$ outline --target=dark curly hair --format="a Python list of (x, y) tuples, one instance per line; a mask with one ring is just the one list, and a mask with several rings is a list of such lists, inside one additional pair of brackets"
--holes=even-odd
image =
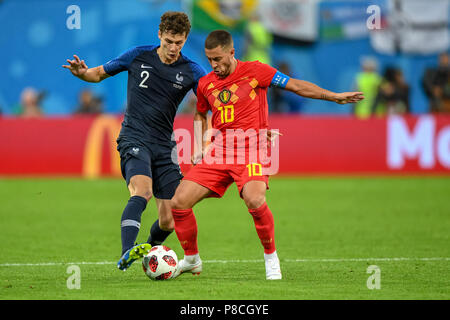
[(159, 27), (160, 32), (162, 33), (166, 32), (174, 34), (185, 34), (187, 38), (190, 31), (191, 25), (188, 16), (183, 12), (168, 11), (164, 13), (161, 17), (161, 21)]

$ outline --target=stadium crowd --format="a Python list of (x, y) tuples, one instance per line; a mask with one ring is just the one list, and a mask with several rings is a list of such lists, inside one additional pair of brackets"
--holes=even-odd
[[(366, 99), (352, 106), (354, 116), (362, 119), (374, 116), (379, 117), (395, 114), (406, 114), (410, 112), (410, 87), (400, 67), (394, 66), (387, 66), (380, 72), (377, 61), (374, 57), (362, 57), (361, 62), (361, 71), (355, 75), (355, 90), (364, 92)], [(436, 113), (450, 113), (450, 73), (449, 54), (445, 52), (440, 54), (435, 65), (428, 68), (423, 75), (422, 82), (422, 88), (429, 100), (429, 112)], [(17, 103), (14, 107), (14, 115), (19, 117), (34, 118), (45, 116), (42, 107), (42, 103), (46, 97), (48, 91), (26, 86), (22, 91)], [(270, 91), (270, 113), (302, 113), (303, 98), (284, 90), (274, 88)], [(87, 88), (83, 88), (79, 93), (77, 105), (74, 109), (74, 115), (92, 115), (104, 113), (103, 99)], [(194, 111), (196, 100), (195, 94), (190, 94), (183, 104), (180, 112), (188, 114)], [(279, 70), (288, 75), (296, 77), (287, 62), (282, 62), (277, 65)]]

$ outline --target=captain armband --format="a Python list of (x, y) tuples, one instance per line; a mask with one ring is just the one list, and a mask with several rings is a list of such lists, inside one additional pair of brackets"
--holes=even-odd
[(271, 87), (285, 88), (290, 78), (290, 77), (284, 74), (279, 71), (277, 71), (272, 79), (270, 86)]

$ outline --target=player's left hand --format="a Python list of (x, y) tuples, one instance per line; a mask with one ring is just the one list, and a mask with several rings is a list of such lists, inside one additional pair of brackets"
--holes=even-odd
[(194, 166), (198, 163), (203, 159), (203, 154), (201, 153), (196, 153), (198, 154), (193, 154), (191, 157), (191, 162), (193, 166), (194, 164)]
[(363, 93), (361, 92), (344, 92), (342, 93), (338, 93), (333, 97), (335, 102), (339, 104), (355, 103), (364, 99)]
[(211, 143), (207, 144), (206, 145), (201, 152), (194, 152), (194, 153), (191, 157), (191, 162), (194, 166), (202, 161), (202, 160), (209, 151), (209, 150), (211, 147)]

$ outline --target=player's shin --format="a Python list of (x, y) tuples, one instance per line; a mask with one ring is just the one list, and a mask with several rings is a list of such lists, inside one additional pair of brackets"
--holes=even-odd
[(256, 209), (249, 209), (249, 213), (252, 215), (257, 233), (262, 245), (263, 245), (265, 254), (271, 254), (275, 252), (274, 227), (274, 221), (273, 216), (271, 212), (266, 203), (265, 203)]
[(140, 228), (141, 218), (142, 213), (145, 209), (148, 201), (144, 198), (139, 196), (131, 196), (123, 212), (121, 219), (121, 229), (122, 251), (122, 255), (129, 249), (134, 246)]
[(257, 233), (264, 248), (264, 256), (266, 272), (266, 280), (279, 280), (282, 278), (279, 259), (276, 252), (274, 238), (274, 221), (273, 216), (271, 212), (266, 203), (265, 203), (256, 209), (249, 209), (249, 211), (252, 216), (253, 217)]
[(181, 245), (184, 251), (185, 255), (189, 256), (198, 254), (197, 237), (197, 225), (195, 216), (192, 209), (181, 210), (177, 209), (172, 209), (172, 213), (175, 224), (175, 231)]

